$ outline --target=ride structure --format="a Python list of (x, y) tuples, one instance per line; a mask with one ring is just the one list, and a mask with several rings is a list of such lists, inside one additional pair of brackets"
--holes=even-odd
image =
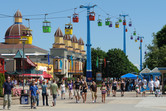
[[(123, 17), (123, 27), (124, 25), (123, 30), (124, 30), (123, 33), (124, 33), (123, 36), (123, 50), (126, 56), (126, 17), (129, 15), (121, 15), (121, 14), (118, 16)], [(120, 21), (120, 20), (119, 19), (119, 21)]]
[(76, 14), (75, 10), (78, 8), (74, 8), (73, 21), (73, 23), (78, 23), (79, 21), (79, 16), (77, 12)]
[(144, 37), (142, 36), (138, 36), (138, 37), (140, 41), (140, 72), (142, 69), (142, 44)]
[(51, 31), (51, 22), (46, 20), (46, 16), (49, 14), (45, 14), (45, 20), (43, 22), (43, 33), (50, 33)]
[(71, 23), (71, 16), (68, 16), (69, 19), (70, 17), (70, 23), (66, 24), (65, 25), (65, 34), (68, 35), (72, 35), (73, 33), (73, 25)]
[[(142, 45), (144, 37), (143, 36), (139, 36), (139, 34), (137, 38), (135, 38), (135, 42), (140, 41), (140, 47), (139, 45), (140, 55), (140, 72), (142, 69)], [(131, 38), (133, 37), (131, 34)], [(131, 40), (132, 40), (133, 39), (131, 39)]]
[(92, 82), (92, 71), (91, 56), (91, 46), (90, 31), (90, 21), (94, 21), (95, 19), (95, 15), (94, 11), (92, 12), (90, 12), (90, 9), (95, 7), (96, 5), (91, 6), (87, 6), (81, 5), (80, 8), (86, 8), (87, 10), (87, 45), (86, 43), (87, 49), (87, 62), (86, 67), (87, 65), (86, 70), (86, 81), (88, 82)]

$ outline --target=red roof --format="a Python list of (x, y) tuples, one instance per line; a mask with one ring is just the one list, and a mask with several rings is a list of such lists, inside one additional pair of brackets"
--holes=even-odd
[(52, 78), (52, 75), (50, 74), (45, 73), (47, 72), (43, 72), (43, 77), (46, 78)]
[(47, 72), (43, 72), (43, 74), (24, 74), (18, 75), (22, 77), (24, 75), (26, 77), (38, 77), (43, 76), (45, 79), (52, 78), (52, 75), (50, 74), (45, 73)]

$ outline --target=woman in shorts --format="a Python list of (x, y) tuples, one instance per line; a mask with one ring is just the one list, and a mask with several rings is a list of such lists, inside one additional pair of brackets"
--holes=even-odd
[(63, 80), (61, 86), (60, 84), (61, 94), (61, 99), (65, 99), (65, 85)]
[(104, 82), (103, 81), (101, 88), (100, 88), (102, 95), (102, 102), (106, 103), (105, 102), (105, 97), (107, 89), (107, 88)]
[(84, 81), (82, 85), (82, 95), (83, 103), (86, 103), (87, 93), (88, 86), (86, 81)]
[(124, 95), (125, 87), (125, 83), (123, 79), (122, 78), (120, 86), (121, 90), (121, 97), (125, 96)]
[(116, 79), (114, 77), (112, 85), (112, 89), (113, 97), (116, 97), (116, 92), (118, 84), (117, 83)]

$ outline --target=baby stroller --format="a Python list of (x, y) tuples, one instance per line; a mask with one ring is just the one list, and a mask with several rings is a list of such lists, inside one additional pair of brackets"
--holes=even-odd
[(155, 97), (162, 97), (162, 93), (161, 93), (159, 88), (157, 88), (155, 92)]

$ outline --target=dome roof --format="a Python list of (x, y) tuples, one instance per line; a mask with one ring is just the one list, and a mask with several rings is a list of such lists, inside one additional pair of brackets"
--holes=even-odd
[(28, 28), (27, 27), (21, 24), (14, 24), (8, 28), (5, 35), (5, 39), (7, 37), (12, 37), (21, 36), (22, 35), (22, 31), (20, 30), (24, 29)]
[(73, 35), (72, 40), (73, 43), (78, 43), (78, 41), (75, 35)]
[(21, 10), (17, 10), (17, 11), (14, 16), (15, 17), (22, 17), (22, 15), (20, 11)]
[(71, 39), (70, 35), (64, 35), (64, 40), (71, 40)]
[(78, 41), (79, 45), (84, 45), (84, 43), (81, 37)]
[(63, 34), (60, 28), (58, 28), (55, 33), (54, 36), (57, 37), (63, 37)]

